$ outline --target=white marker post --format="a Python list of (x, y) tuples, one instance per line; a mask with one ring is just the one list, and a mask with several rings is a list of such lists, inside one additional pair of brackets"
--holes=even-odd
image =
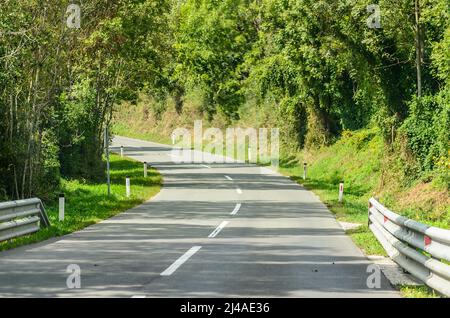
[(126, 180), (126, 196), (129, 197), (130, 197), (131, 193), (130, 184), (130, 179), (127, 175)]
[(62, 192), (60, 195), (59, 193), (59, 221), (64, 221), (65, 211), (65, 196)]
[(340, 185), (339, 186), (339, 202), (341, 203), (343, 201), (344, 187), (344, 181), (341, 181)]
[(148, 172), (147, 169), (148, 169), (147, 162), (144, 162), (144, 177), (147, 177)]
[(306, 180), (307, 176), (307, 163), (304, 163), (303, 166), (303, 180)]
[(175, 143), (175, 134), (173, 134), (171, 135), (172, 141), (173, 146)]
[(122, 158), (124, 155), (124, 148), (122, 145), (120, 148), (120, 154)]
[(248, 163), (251, 163), (251, 148), (252, 147), (248, 146)]

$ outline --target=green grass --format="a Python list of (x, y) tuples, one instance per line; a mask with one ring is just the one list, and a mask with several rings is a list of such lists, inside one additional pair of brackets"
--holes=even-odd
[(400, 291), (401, 295), (406, 298), (440, 298), (440, 296), (434, 291), (428, 287), (426, 286), (397, 286), (397, 287)]
[[(99, 222), (144, 202), (159, 192), (162, 180), (160, 175), (153, 169), (148, 168), (148, 177), (144, 179), (143, 172), (143, 165), (139, 162), (112, 154), (110, 158), (111, 166), (111, 195), (107, 196), (107, 187), (105, 183), (86, 183), (75, 180), (62, 180), (62, 190), (65, 194), (66, 199), (65, 208), (65, 220), (61, 222), (58, 219), (58, 202), (49, 202), (46, 206), (46, 210), (50, 220), (51, 226), (33, 234), (17, 238), (0, 243), (0, 251), (9, 249), (24, 245), (41, 241), (54, 237), (65, 235)], [(125, 180), (126, 176), (130, 176), (131, 182), (131, 197), (127, 198), (125, 192)]]
[(114, 123), (113, 126), (112, 132), (117, 135), (132, 138), (151, 141), (154, 142), (166, 144), (170, 144), (172, 140), (168, 137), (150, 132), (142, 132), (134, 129), (128, 125), (121, 123)]

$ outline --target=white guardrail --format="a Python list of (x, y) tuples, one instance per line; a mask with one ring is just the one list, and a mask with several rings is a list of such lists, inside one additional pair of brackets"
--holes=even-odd
[(37, 198), (30, 198), (32, 199), (4, 202), (0, 203), (0, 242), (6, 240), (38, 231), (42, 227), (46, 227), (50, 225), (48, 218), (41, 200)]
[(426, 225), (399, 215), (389, 210), (372, 197), (369, 201), (369, 227), (388, 254), (391, 259), (412, 275), (433, 289), (446, 296), (450, 296), (450, 230), (443, 229)]

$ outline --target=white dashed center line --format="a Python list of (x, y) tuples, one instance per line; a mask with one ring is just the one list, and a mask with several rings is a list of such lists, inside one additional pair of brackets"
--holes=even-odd
[(228, 180), (232, 181), (233, 179), (227, 175), (225, 175), (225, 178)]
[(224, 221), (207, 237), (212, 238), (213, 238), (229, 223), (228, 221)]
[(185, 262), (199, 250), (201, 249), (201, 246), (195, 246), (190, 249), (178, 259), (164, 271), (159, 275), (164, 276), (169, 276), (173, 273)]
[(212, 168), (210, 166), (203, 164), (200, 165), (202, 166), (209, 169)]
[(231, 215), (235, 215), (239, 210), (241, 207), (241, 203), (240, 203), (236, 204), (236, 205), (234, 209), (231, 213)]

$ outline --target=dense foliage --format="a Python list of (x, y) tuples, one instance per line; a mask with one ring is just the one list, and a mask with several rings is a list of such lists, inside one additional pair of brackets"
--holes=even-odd
[(224, 0), (188, 0), (182, 5), (174, 32), (177, 51), (176, 67), (183, 76), (177, 76), (187, 90), (200, 86), (204, 94), (204, 111), (209, 119), (219, 111), (231, 120), (247, 113), (267, 111), (275, 113), (277, 121), (270, 123), (282, 128), (282, 138), (286, 148), (316, 147), (334, 142), (344, 131), (377, 125), (389, 149), (403, 151), (405, 174), (414, 179), (441, 167), (448, 169), (439, 163), (448, 162), (450, 137), (449, 106), (450, 41), (450, 3), (446, 0), (377, 0), (380, 10), (380, 28), (369, 27), (373, 12), (368, 9), (373, 2), (369, 0)]
[[(158, 101), (174, 98), (178, 113), (182, 113), (185, 97), (193, 90), (201, 92), (203, 102), (200, 109), (209, 121), (219, 114), (231, 122), (242, 117), (244, 110), (254, 112), (269, 108), (283, 132), (283, 142), (291, 148), (315, 147), (333, 142), (344, 131), (377, 124), (387, 145), (396, 143), (411, 159), (405, 167), (416, 176), (447, 166), (450, 134), (450, 3), (446, 0), (377, 0), (381, 13), (381, 28), (372, 28), (368, 26), (370, 0), (91, 0), (82, 2), (63, 0), (2, 0), (0, 12), (0, 197), (20, 198), (33, 195), (48, 196), (58, 185), (60, 174), (73, 178), (97, 179), (103, 176), (102, 155), (103, 128), (111, 122), (113, 105), (121, 100), (136, 101), (139, 93), (150, 95)], [(81, 4), (81, 29), (71, 29), (66, 26), (66, 8), (71, 2)], [(165, 110), (158, 106), (155, 117)]]
[(44, 197), (51, 196), (58, 187), (61, 173), (66, 177), (93, 180), (101, 178), (104, 173), (102, 162), (103, 138), (104, 127), (110, 123), (114, 103), (121, 99), (133, 99), (146, 82), (156, 82), (159, 77), (160, 62), (167, 45), (165, 40), (167, 3), (163, 1), (103, 0), (82, 1), (81, 10), (81, 28), (69, 28), (65, 22), (72, 12), (65, 12), (70, 2), (63, 0), (4, 0), (0, 8), (0, 197), (21, 198), (37, 195)]

